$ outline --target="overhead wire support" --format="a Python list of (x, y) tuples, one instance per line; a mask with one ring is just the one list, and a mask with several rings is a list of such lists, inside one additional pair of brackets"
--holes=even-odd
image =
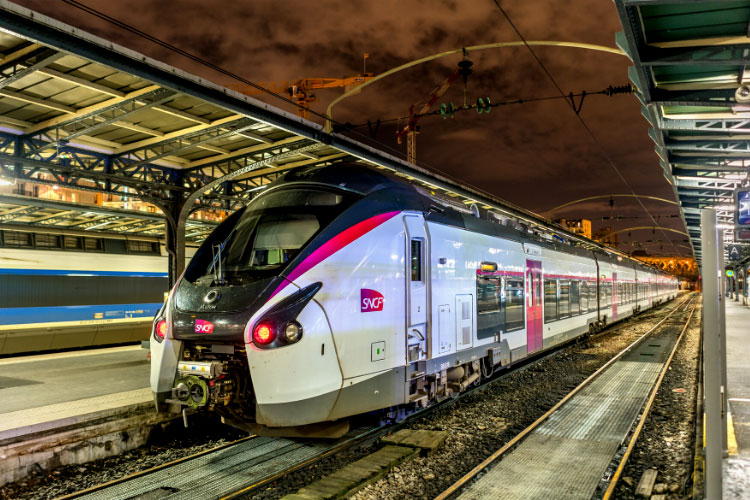
[[(500, 4), (498, 0), (493, 0), (497, 7), (543, 71), (551, 82), (555, 87), (561, 96), (565, 96), (564, 92), (548, 69), (530, 45), (507, 13)], [(571, 101), (570, 105), (580, 123), (597, 146), (602, 155), (625, 185), (635, 194), (634, 190), (593, 132), (578, 112), (576, 112), (575, 105)], [(649, 215), (655, 226), (658, 226), (657, 222), (640, 199), (636, 198), (638, 203), (644, 211)], [(664, 230), (660, 230), (665, 238), (668, 238)], [(675, 251), (679, 251), (675, 245)]]

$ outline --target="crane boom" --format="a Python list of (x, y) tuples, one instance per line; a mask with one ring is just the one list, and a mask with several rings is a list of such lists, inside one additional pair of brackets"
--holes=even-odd
[[(284, 94), (296, 100), (298, 117), (309, 118), (309, 107), (312, 102), (316, 102), (318, 99), (311, 91), (315, 89), (344, 88), (348, 92), (353, 88), (375, 77), (374, 73), (363, 73), (358, 75), (342, 78), (306, 78), (293, 81), (271, 82), (259, 82), (260, 86), (275, 93)], [(260, 95), (266, 92), (257, 88), (246, 85), (235, 84), (227, 86), (232, 89), (247, 95)]]
[(430, 108), (451, 86), (459, 76), (459, 70), (456, 70), (437, 87), (432, 91), (428, 100), (421, 105), (416, 113), (414, 111), (415, 107), (419, 105), (421, 101), (410, 106), (409, 111), (409, 118), (405, 126), (396, 132), (398, 144), (400, 144), (404, 135), (407, 135), (407, 159), (410, 163), (414, 164), (416, 160), (416, 145), (417, 123), (421, 118)]

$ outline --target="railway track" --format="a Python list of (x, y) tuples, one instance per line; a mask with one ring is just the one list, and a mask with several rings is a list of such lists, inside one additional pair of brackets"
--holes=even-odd
[[(495, 488), (491, 474), (503, 475), (504, 498), (548, 498), (554, 488), (558, 490), (557, 498), (587, 498), (609, 500), (613, 494), (618, 481), (642, 429), (664, 376), (677, 349), (693, 317), (696, 293), (675, 306), (664, 319), (601, 367), (528, 427), (437, 496), (435, 500), (444, 500), (458, 498), (473, 499), (491, 495)], [(601, 394), (596, 388), (589, 391), (598, 380), (610, 389), (615, 385), (604, 378), (613, 374), (617, 361), (637, 362), (646, 360), (651, 366), (658, 355), (665, 358), (648, 389), (645, 401), (641, 399), (634, 412), (612, 411), (607, 407), (604, 412), (605, 418), (598, 422), (580, 418), (582, 413), (576, 411), (575, 397), (586, 392)], [(569, 460), (558, 469), (543, 441), (567, 434), (576, 435), (575, 439), (584, 441), (589, 437), (598, 444), (605, 440), (607, 433), (617, 437), (617, 429), (626, 429), (621, 441), (610, 448), (613, 452), (604, 464), (604, 470), (598, 469), (590, 462), (584, 466), (595, 469), (581, 473), (579, 460)], [(535, 460), (549, 462), (539, 469), (523, 469), (523, 480), (515, 482), (509, 471), (519, 464), (533, 464)], [(568, 488), (560, 475), (554, 473), (567, 475), (582, 489), (574, 490)], [(586, 472), (595, 480), (587, 485), (580, 485)], [(571, 419), (573, 424), (565, 424), (565, 418), (579, 416)], [(585, 411), (595, 413), (597, 409), (589, 406)], [(515, 450), (519, 450), (514, 461), (510, 460)], [(620, 371), (611, 377), (622, 377), (624, 372)], [(518, 489), (507, 486), (514, 484), (522, 483)], [(508, 461), (508, 465), (501, 469), (503, 459)], [(596, 434), (597, 426), (605, 431)], [(564, 441), (555, 446), (568, 446)], [(645, 371), (655, 371), (650, 365)], [(547, 477), (536, 477), (537, 472)], [(478, 480), (480, 474), (487, 479)], [(520, 451), (527, 441), (528, 446)]]
[[(355, 428), (342, 438), (334, 442), (251, 436), (128, 476), (62, 497), (57, 500), (80, 499), (119, 499), (128, 500), (166, 498), (174, 499), (189, 498), (207, 498), (226, 499), (242, 497), (256, 491), (261, 487), (334, 454), (361, 443), (374, 440), (414, 421), (439, 408), (446, 408), (471, 395), (484, 390), (491, 384), (531, 366), (575, 342), (574, 340), (527, 359), (520, 364), (493, 376), (486, 382), (462, 393), (458, 398), (445, 401), (413, 413), (403, 421), (393, 425), (383, 426), (366, 425)], [(594, 339), (600, 336), (611, 334), (613, 329), (628, 328), (626, 324), (617, 324), (590, 337)], [(672, 313), (681, 305), (684, 301), (672, 308)]]

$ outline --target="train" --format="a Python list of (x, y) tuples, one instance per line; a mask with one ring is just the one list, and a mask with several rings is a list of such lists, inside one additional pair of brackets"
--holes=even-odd
[(148, 341), (152, 329), (153, 319), (163, 305), (168, 288), (167, 261), (162, 244), (158, 238), (119, 235), (47, 228), (4, 225), (0, 230), (0, 304), (0, 355), (6, 355)]
[(678, 280), (617, 252), (592, 244), (582, 245), (547, 235), (491, 210), (472, 209), (386, 171), (356, 163), (290, 169), (242, 209), (229, 216), (200, 246), (154, 320), (151, 342), (151, 386), (157, 411), (182, 412), (207, 411), (219, 414), (225, 423), (260, 434), (338, 437), (347, 431), (351, 416), (374, 412), (396, 418), (410, 411), (455, 396), (503, 367), (676, 297)]

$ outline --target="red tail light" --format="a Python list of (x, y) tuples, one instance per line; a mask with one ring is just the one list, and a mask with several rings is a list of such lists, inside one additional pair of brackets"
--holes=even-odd
[(255, 327), (253, 334), (253, 339), (256, 343), (264, 345), (272, 343), (275, 339), (275, 334), (272, 326), (268, 324), (262, 323)]
[(156, 337), (160, 340), (162, 340), (166, 337), (167, 331), (167, 321), (163, 319), (159, 321), (158, 321), (155, 328), (155, 333)]

